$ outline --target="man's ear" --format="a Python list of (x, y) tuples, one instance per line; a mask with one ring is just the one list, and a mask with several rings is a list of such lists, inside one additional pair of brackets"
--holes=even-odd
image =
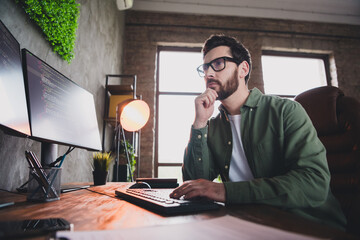
[(249, 73), (249, 65), (247, 61), (242, 61), (244, 62), (240, 63), (238, 67), (239, 67), (238, 75), (241, 79), (245, 79), (245, 78)]

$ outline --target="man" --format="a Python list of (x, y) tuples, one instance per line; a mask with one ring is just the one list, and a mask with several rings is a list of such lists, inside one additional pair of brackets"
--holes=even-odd
[[(204, 197), (228, 204), (240, 204), (253, 203), (273, 205), (313, 220), (344, 228), (346, 221), (339, 204), (332, 194), (329, 187), (330, 177), (326, 157), (326, 150), (318, 138), (316, 131), (305, 111), (300, 104), (293, 101), (277, 97), (264, 95), (256, 88), (249, 91), (247, 85), (251, 69), (251, 58), (247, 49), (234, 38), (221, 35), (213, 35), (204, 43), (203, 54), (204, 63), (197, 69), (200, 75), (204, 77), (207, 89), (195, 99), (195, 120), (192, 126), (190, 140), (185, 152), (183, 167), (183, 177), (185, 182), (172, 192), (171, 197), (178, 198), (182, 196), (186, 199), (197, 197)], [(209, 120), (214, 110), (214, 103), (218, 99), (221, 103), (219, 116)], [(219, 174), (222, 179), (222, 183), (212, 182)]]

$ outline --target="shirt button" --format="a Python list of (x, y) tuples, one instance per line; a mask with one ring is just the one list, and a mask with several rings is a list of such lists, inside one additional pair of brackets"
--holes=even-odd
[(201, 135), (198, 135), (198, 139), (201, 139)]
[(231, 145), (231, 141), (228, 141), (228, 145)]
[(228, 165), (225, 165), (225, 169), (228, 169)]
[(204, 134), (204, 137), (207, 138), (207, 134)]
[(198, 161), (201, 161), (203, 159), (199, 158), (198, 157)]

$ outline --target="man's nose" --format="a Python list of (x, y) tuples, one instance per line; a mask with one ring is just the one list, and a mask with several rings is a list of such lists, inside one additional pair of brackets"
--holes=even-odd
[(210, 78), (214, 78), (215, 72), (212, 68), (213, 67), (209, 67), (205, 72), (205, 77), (206, 79)]

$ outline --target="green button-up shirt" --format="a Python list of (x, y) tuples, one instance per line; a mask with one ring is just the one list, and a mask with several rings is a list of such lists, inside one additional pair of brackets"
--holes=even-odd
[(220, 106), (220, 112), (218, 116), (209, 120), (205, 128), (191, 130), (191, 137), (184, 154), (183, 176), (184, 180), (197, 179), (204, 179), (213, 180), (220, 174), (224, 183), (226, 194), (226, 204), (256, 203), (267, 204), (282, 208), (308, 218), (343, 228), (347, 223), (339, 204), (330, 191), (330, 176), (326, 156), (326, 151), (318, 137), (315, 129), (305, 111), (299, 103), (273, 96), (264, 95), (255, 87), (251, 92), (246, 102), (241, 108), (241, 136), (244, 149), (254, 179), (250, 181), (229, 182), (229, 170), (232, 151), (232, 135), (230, 123), (228, 119), (226, 109)]

